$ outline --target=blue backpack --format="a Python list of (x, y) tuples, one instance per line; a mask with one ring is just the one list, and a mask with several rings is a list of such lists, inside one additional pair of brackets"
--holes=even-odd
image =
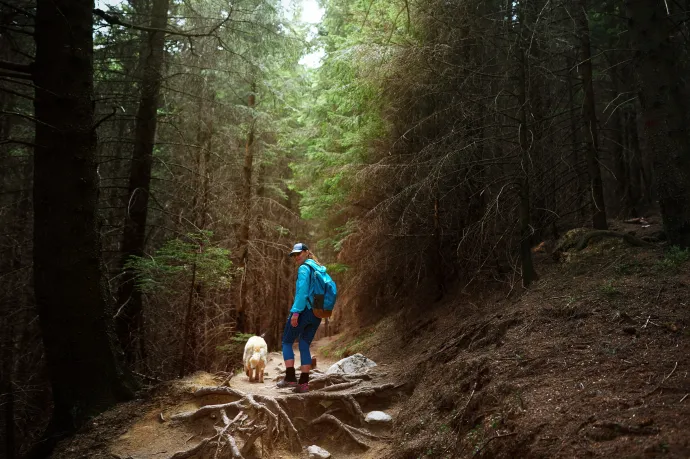
[(327, 273), (316, 269), (309, 262), (303, 263), (311, 270), (310, 283), (310, 291), (312, 294), (310, 300), (313, 312), (315, 316), (322, 319), (331, 317), (333, 312), (337, 297), (337, 288), (336, 284)]

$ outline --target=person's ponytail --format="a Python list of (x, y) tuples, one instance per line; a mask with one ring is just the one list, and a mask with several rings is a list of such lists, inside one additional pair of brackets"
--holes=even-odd
[(322, 266), (322, 265), (316, 256), (312, 251), (309, 251), (309, 256), (307, 257), (313, 260), (320, 266)]

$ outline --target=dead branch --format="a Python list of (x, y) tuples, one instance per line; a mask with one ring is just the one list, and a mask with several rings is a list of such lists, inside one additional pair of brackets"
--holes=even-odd
[(202, 33), (189, 33), (167, 29), (163, 29), (152, 27), (140, 26), (123, 21), (116, 15), (107, 13), (100, 9), (97, 8), (93, 10), (93, 14), (104, 20), (104, 21), (110, 25), (119, 25), (131, 29), (149, 32), (162, 32), (169, 35), (176, 35), (189, 38), (204, 37), (216, 37), (215, 32), (226, 23), (230, 20), (231, 13), (218, 24), (211, 28), (210, 32)]

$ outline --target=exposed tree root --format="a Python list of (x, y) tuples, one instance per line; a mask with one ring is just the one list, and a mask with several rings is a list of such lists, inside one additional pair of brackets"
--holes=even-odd
[(651, 247), (655, 245), (642, 240), (630, 234), (617, 232), (608, 230), (596, 230), (587, 233), (582, 237), (575, 247), (575, 251), (580, 251), (586, 248), (591, 239), (597, 237), (613, 237), (622, 238), (627, 243), (633, 246), (640, 247)]
[(325, 392), (331, 392), (343, 390), (348, 389), (357, 385), (361, 383), (361, 380), (357, 380), (355, 381), (345, 382), (337, 384), (322, 387), (321, 389), (315, 389)]
[(356, 444), (365, 449), (371, 448), (368, 444), (358, 438), (358, 435), (377, 440), (381, 438), (364, 430), (347, 425), (331, 414), (324, 414), (308, 423), (312, 425), (326, 422), (334, 424), (348, 435)]
[(189, 458), (202, 451), (206, 448), (207, 444), (211, 442), (214, 438), (207, 438), (203, 440), (198, 444), (190, 449), (178, 452), (172, 455), (169, 459), (185, 459)]
[[(215, 457), (231, 457), (237, 459), (243, 458), (250, 453), (257, 439), (262, 438), (262, 448), (267, 446), (271, 449), (282, 435), (295, 453), (302, 450), (301, 432), (292, 420), (302, 419), (303, 423), (301, 429), (321, 423), (329, 423), (334, 425), (360, 447), (366, 449), (370, 447), (363, 439), (381, 440), (381, 437), (349, 424), (361, 426), (364, 421), (364, 414), (359, 401), (398, 390), (401, 386), (389, 384), (352, 389), (361, 384), (366, 377), (338, 375), (325, 375), (315, 380), (320, 388), (304, 394), (287, 393), (276, 396), (246, 394), (230, 387), (203, 387), (193, 393), (197, 397), (212, 395), (223, 395), (235, 399), (227, 403), (215, 404), (202, 406), (193, 411), (184, 412), (173, 415), (170, 419), (176, 422), (187, 422), (207, 417), (220, 420), (219, 425), (215, 425), (216, 435), (202, 440), (199, 444), (188, 450), (176, 453), (169, 459), (183, 459), (207, 451), (211, 454), (215, 445)], [(333, 415), (337, 412), (348, 413), (347, 423)], [(306, 413), (306, 418), (294, 418), (294, 410)], [(323, 409), (331, 403), (338, 403), (325, 413)], [(232, 420), (228, 417), (228, 413), (236, 414)], [(316, 419), (308, 420), (315, 415)]]
[(310, 380), (310, 388), (318, 390), (322, 388), (355, 381), (369, 381), (373, 379), (372, 373), (361, 373), (359, 374), (353, 374), (349, 375), (341, 374), (321, 374), (316, 376)]
[(301, 449), (301, 439), (298, 431), (288, 415), (275, 398), (262, 396), (257, 396), (257, 399), (263, 403), (269, 405), (278, 413), (280, 417), (285, 423), (287, 432), (285, 432), (285, 436), (290, 442), (291, 447), (293, 451), (297, 451)]

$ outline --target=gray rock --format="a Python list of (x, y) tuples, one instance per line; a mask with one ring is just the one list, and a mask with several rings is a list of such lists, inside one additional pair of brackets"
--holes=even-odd
[(327, 459), (331, 457), (331, 454), (327, 451), (326, 450), (315, 445), (314, 445), (307, 447), (307, 451), (309, 455), (309, 459)]
[(369, 368), (377, 366), (375, 362), (358, 353), (346, 358), (342, 359), (331, 366), (326, 372), (326, 374), (350, 374), (365, 373)]
[(365, 422), (373, 424), (383, 424), (392, 422), (392, 417), (384, 412), (380, 411), (372, 411), (367, 414), (365, 418)]

